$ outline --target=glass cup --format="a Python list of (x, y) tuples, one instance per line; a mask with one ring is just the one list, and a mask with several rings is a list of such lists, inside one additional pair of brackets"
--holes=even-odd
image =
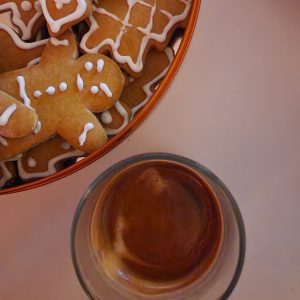
[[(118, 163), (111, 167), (98, 177), (90, 186), (83, 196), (77, 208), (72, 226), (71, 241), (71, 248), (74, 267), (79, 280), (84, 290), (90, 299), (99, 300), (97, 299), (112, 300), (151, 299), (164, 300), (166, 299), (179, 300), (187, 299), (192, 300), (208, 299), (206, 300), (221, 299), (227, 299), (236, 285), (242, 270), (245, 254), (245, 231), (242, 217), (238, 207), (233, 197), (221, 180), (209, 170), (200, 164), (189, 159), (172, 154), (164, 153), (151, 153), (136, 156), (129, 158)], [(168, 162), (185, 168), (197, 174), (214, 195), (218, 202), (222, 213), (223, 229), (223, 237), (219, 249), (218, 254), (215, 258), (213, 263), (207, 271), (189, 285), (181, 288), (160, 293), (150, 294), (144, 293), (130, 289), (123, 285), (113, 280), (107, 275), (101, 262), (97, 256), (93, 245), (91, 229), (93, 214), (101, 192), (109, 181), (125, 170), (146, 162)]]

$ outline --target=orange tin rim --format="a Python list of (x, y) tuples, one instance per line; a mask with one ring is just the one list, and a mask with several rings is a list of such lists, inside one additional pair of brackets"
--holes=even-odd
[(74, 173), (87, 166), (102, 157), (118, 145), (125, 139), (135, 130), (137, 129), (150, 113), (161, 99), (164, 94), (172, 82), (186, 54), (197, 23), (198, 16), (200, 8), (201, 0), (193, 0), (189, 20), (177, 53), (166, 74), (160, 83), (157, 89), (148, 102), (137, 114), (133, 120), (121, 131), (113, 137), (102, 147), (98, 150), (88, 155), (88, 156), (72, 165), (50, 176), (16, 186), (0, 189), (0, 195), (24, 191), (42, 186), (51, 183)]

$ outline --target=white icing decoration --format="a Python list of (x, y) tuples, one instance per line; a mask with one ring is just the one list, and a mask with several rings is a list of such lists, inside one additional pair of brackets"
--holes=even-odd
[(28, 1), (22, 1), (21, 3), (21, 7), (23, 11), (30, 11), (32, 8), (32, 3)]
[(35, 98), (40, 98), (38, 97), (42, 96), (42, 94), (40, 90), (36, 90), (36, 92), (35, 90), (33, 94)]
[(60, 40), (56, 39), (58, 38), (52, 37), (51, 36), (50, 41), (54, 46), (67, 46), (69, 45), (69, 41), (66, 39)]
[(90, 90), (92, 94), (97, 94), (99, 92), (99, 88), (96, 86), (92, 86)]
[(173, 15), (167, 11), (166, 11), (162, 9), (159, 11), (167, 17), (167, 18), (172, 19)]
[(31, 157), (29, 157), (27, 163), (28, 166), (32, 168), (36, 167), (37, 165), (37, 164), (36, 160)]
[(7, 141), (4, 137), (0, 136), (0, 144), (5, 147), (7, 147), (8, 146), (8, 142)]
[(12, 104), (8, 107), (6, 109), (0, 116), (0, 126), (4, 126), (8, 123), (9, 119), (13, 113), (14, 113), (17, 108), (17, 105), (14, 103)]
[[(151, 5), (148, 3), (142, 0), (136, 0), (136, 2), (151, 8)], [(128, 0), (131, 1), (133, 0)]]
[(39, 10), (39, 5), (37, 5), (38, 1), (36, 1), (34, 6), (36, 11), (36, 12), (32, 17), (26, 25), (22, 19), (21, 14), (16, 3), (12, 2), (4, 3), (5, 4), (0, 4), (0, 10), (1, 12), (6, 11), (12, 11), (12, 23), (19, 28), (22, 34), (22, 39), (25, 40), (32, 38), (32, 29), (36, 21), (41, 17), (42, 13), (40, 9)]
[(42, 12), (42, 10), (39, 0), (37, 0), (36, 2), (35, 0), (34, 6), (36, 10)]
[(82, 91), (84, 87), (84, 83), (82, 78), (79, 73), (78, 75), (77, 73), (77, 81), (76, 79), (77, 86), (80, 91)]
[(105, 111), (101, 113), (101, 121), (105, 124), (110, 124), (112, 121), (112, 116), (110, 112), (109, 111)]
[(52, 32), (57, 33), (61, 28), (64, 24), (68, 23), (81, 18), (85, 13), (87, 8), (87, 5), (86, 0), (76, 0), (77, 2), (77, 6), (75, 10), (70, 14), (63, 17), (59, 19), (54, 20), (51, 16), (48, 10), (46, 0), (40, 0), (40, 3), (46, 20)]
[(40, 132), (42, 125), (41, 127), (41, 122), (38, 120), (35, 128), (33, 132), (35, 133), (33, 134), (38, 134)]
[(68, 158), (80, 156), (84, 155), (84, 152), (77, 150), (72, 150), (74, 151), (67, 152), (57, 156), (53, 158), (48, 161), (48, 168), (46, 171), (29, 173), (30, 172), (25, 171), (25, 170), (22, 163), (22, 159), (18, 159), (17, 163), (19, 175), (22, 179), (29, 179), (49, 176), (53, 174), (57, 171), (55, 167), (55, 164), (60, 161)]
[(148, 101), (152, 95), (151, 86), (155, 83), (162, 79), (166, 74), (171, 63), (174, 57), (174, 54), (172, 49), (171, 48), (167, 48), (166, 47), (165, 52), (169, 60), (169, 63), (167, 67), (159, 74), (152, 80), (144, 85), (143, 88), (144, 92), (146, 93), (146, 97), (145, 98), (142, 102), (135, 106), (131, 109), (132, 113), (131, 118), (132, 119), (138, 110), (142, 108)]
[(24, 105), (31, 108), (31, 101), (27, 95), (26, 91), (26, 87), (25, 78), (21, 75), (17, 77), (17, 81), (19, 85), (19, 93), (21, 98), (24, 102)]
[(87, 136), (88, 135), (86, 134), (94, 128), (94, 124), (89, 122), (85, 124), (83, 131), (79, 137), (78, 141), (79, 141), (80, 146), (83, 146), (85, 144)]
[(54, 94), (56, 90), (55, 87), (51, 86), (49, 86), (46, 90), (45, 92), (50, 95), (53, 95)]
[(98, 73), (102, 72), (104, 65), (104, 61), (102, 59), (98, 59), (97, 62), (97, 71)]
[(129, 117), (127, 112), (124, 108), (120, 103), (121, 102), (117, 101), (114, 106), (118, 112), (122, 117), (123, 118), (123, 122), (121, 126), (119, 128), (115, 129), (105, 128), (105, 131), (107, 135), (114, 135), (118, 133), (123, 129), (124, 129), (129, 122)]
[(105, 93), (107, 97), (112, 97), (112, 93), (106, 83), (100, 83), (99, 87), (100, 87), (101, 90)]
[(57, 9), (59, 10), (63, 8), (63, 5), (68, 4), (72, 3), (71, 2), (71, 0), (54, 0), (55, 4)]
[(38, 57), (34, 59), (27, 63), (27, 67), (30, 67), (39, 63), (41, 59), (41, 57)]
[[(24, 42), (17, 34), (16, 32), (7, 25), (3, 23), (0, 23), (0, 29), (6, 31), (12, 39), (17, 47), (21, 49), (28, 50), (33, 49), (40, 46), (47, 44), (48, 40), (49, 39), (46, 39), (38, 41), (27, 43), (29, 42)], [(0, 7), (1, 9), (1, 4)]]
[(61, 82), (59, 85), (59, 90), (62, 92), (66, 91), (68, 87), (67, 83), (65, 82)]
[[(153, 26), (153, 21), (156, 11), (156, 4), (152, 6), (143, 1), (137, 0), (127, 0), (128, 10), (123, 20), (120, 19), (115, 15), (100, 7), (94, 9), (94, 13), (103, 14), (116, 20), (122, 24), (122, 26), (119, 33), (115, 39), (107, 38), (93, 48), (88, 48), (88, 41), (89, 39), (99, 27), (99, 25), (92, 15), (89, 19), (91, 24), (90, 29), (83, 37), (79, 46), (87, 53), (95, 53), (99, 52), (99, 49), (107, 45), (111, 48), (114, 59), (119, 63), (128, 65), (132, 71), (137, 73), (143, 70), (143, 54), (148, 44), (149, 40), (154, 40), (159, 43), (164, 43), (170, 30), (174, 27), (174, 25), (184, 20), (187, 16), (191, 6), (192, 0), (181, 0), (185, 5), (184, 11), (178, 15), (171, 15), (164, 11), (162, 13), (170, 19), (161, 33), (152, 32)], [(129, 22), (131, 15), (131, 11), (136, 3), (139, 3), (151, 7), (150, 20), (146, 28), (136, 28), (145, 35), (142, 39), (136, 61), (133, 61), (132, 57), (128, 55), (123, 55), (119, 52), (119, 48), (122, 39), (126, 31), (126, 27), (130, 27), (132, 26)]]
[(93, 67), (93, 63), (88, 61), (88, 62), (85, 63), (85, 67), (86, 71), (91, 71)]
[(71, 147), (71, 145), (67, 142), (65, 141), (61, 143), (61, 148), (65, 150), (69, 150)]

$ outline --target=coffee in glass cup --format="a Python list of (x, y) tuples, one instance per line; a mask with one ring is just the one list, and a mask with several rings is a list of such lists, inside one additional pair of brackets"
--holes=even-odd
[(119, 163), (102, 174), (89, 189), (78, 208), (74, 221), (72, 235), (72, 251), (75, 270), (87, 294), (93, 299), (117, 300), (126, 299), (221, 299), (231, 292), (239, 276), (243, 262), (245, 246), (243, 223), (237, 207), (230, 193), (215, 175), (202, 166), (188, 159), (174, 155), (157, 153), (138, 156)]

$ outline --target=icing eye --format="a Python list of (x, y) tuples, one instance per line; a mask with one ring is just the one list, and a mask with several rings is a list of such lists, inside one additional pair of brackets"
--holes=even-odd
[(104, 61), (102, 59), (98, 59), (97, 62), (97, 71), (99, 74), (102, 70), (104, 66)]
[(91, 62), (87, 62), (86, 61), (85, 66), (86, 71), (91, 71), (93, 67), (93, 64)]

